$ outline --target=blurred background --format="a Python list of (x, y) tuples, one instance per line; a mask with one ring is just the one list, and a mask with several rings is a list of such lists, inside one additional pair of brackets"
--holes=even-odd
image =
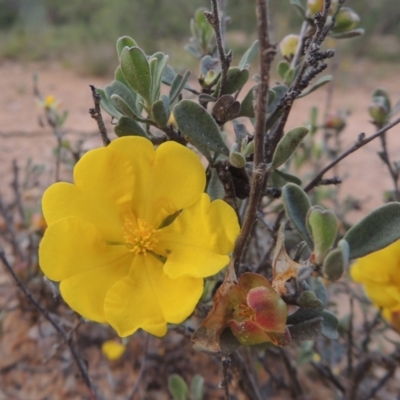
[[(189, 20), (198, 6), (209, 7), (209, 0), (150, 0), (145, 2), (138, 0), (87, 0), (83, 2), (79, 0), (0, 0), (0, 59), (9, 59), (21, 61), (58, 60), (67, 68), (73, 68), (84, 74), (106, 75), (114, 70), (115, 44), (116, 38), (123, 35), (130, 35), (148, 52), (156, 51), (167, 44), (177, 63), (183, 62), (187, 65), (187, 60), (195, 61), (183, 51), (183, 45), (189, 34)], [(400, 58), (400, 8), (397, 0), (348, 0), (345, 5), (351, 6), (362, 18), (362, 26), (367, 31), (363, 37), (347, 41), (343, 50), (349, 56), (366, 58), (381, 62), (397, 62)], [(241, 0), (231, 0), (227, 2), (227, 14), (232, 18), (228, 28), (227, 42), (237, 56), (248, 45), (249, 39), (255, 37), (255, 18), (253, 5)], [(287, 32), (297, 32), (300, 22), (295, 10), (287, 1), (273, 1), (270, 6), (274, 17), (272, 21), (273, 37), (278, 42)]]

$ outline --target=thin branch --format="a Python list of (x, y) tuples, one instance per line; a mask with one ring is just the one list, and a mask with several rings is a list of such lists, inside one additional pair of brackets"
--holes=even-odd
[(92, 96), (94, 104), (94, 108), (89, 108), (89, 113), (91, 116), (97, 123), (100, 134), (103, 141), (104, 146), (107, 146), (111, 142), (108, 136), (107, 132), (101, 112), (100, 104), (101, 98), (99, 94), (97, 93), (96, 89), (93, 85), (89, 85), (91, 89), (92, 93)]
[(364, 400), (370, 400), (374, 398), (377, 393), (393, 376), (396, 370), (396, 367), (393, 367), (386, 372), (386, 373), (379, 381), (370, 391), (368, 395), (366, 396)]
[(223, 390), (224, 388), (224, 400), (229, 400), (231, 399), (229, 391), (229, 369), (231, 362), (230, 358), (225, 356), (224, 355), (221, 359), (223, 371), (223, 380), (220, 385)]
[(146, 367), (147, 355), (149, 344), (150, 335), (146, 334), (146, 335), (143, 346), (143, 352), (141, 364), (139, 373), (134, 386), (130, 395), (127, 400), (133, 400), (136, 394), (139, 389), (139, 386), (144, 374), (145, 368)]
[(383, 134), (393, 127), (400, 123), (400, 118), (396, 119), (396, 120), (379, 130), (374, 134), (367, 138), (365, 138), (365, 134), (360, 134), (354, 145), (344, 152), (324, 168), (304, 187), (305, 192), (309, 191), (317, 185), (325, 173), (332, 168), (342, 160), (357, 150)]
[[(227, 77), (227, 73), (232, 59), (232, 52), (225, 53), (224, 45), (223, 40), (223, 31), (221, 27), (221, 22), (219, 14), (218, 0), (211, 0), (212, 12), (203, 12), (209, 22), (213, 28), (215, 32), (217, 47), (219, 56), (221, 63), (221, 82), (219, 92), (216, 97), (219, 97), (219, 95), (224, 93), (224, 89), (226, 84)], [(225, 18), (225, 16), (222, 17)]]
[(288, 376), (291, 383), (290, 386), (290, 390), (293, 398), (296, 399), (302, 399), (304, 394), (304, 392), (299, 380), (297, 373), (297, 369), (293, 366), (289, 357), (285, 350), (282, 348), (280, 348), (280, 353), (282, 357), (284, 365), (287, 371)]
[(254, 163), (249, 201), (241, 232), (237, 240), (232, 259), (234, 264), (235, 270), (238, 271), (241, 258), (244, 253), (250, 238), (257, 215), (258, 210), (262, 197), (262, 190), (265, 180), (266, 170), (264, 162), (264, 153), (265, 131), (266, 118), (267, 98), (269, 88), (270, 70), (272, 60), (275, 53), (275, 48), (270, 42), (269, 34), (268, 7), (268, 1), (264, 0), (256, 0), (258, 28), (258, 36), (260, 48), (260, 72), (261, 82), (258, 91), (256, 109), (256, 119), (254, 139), (255, 144)]
[(5, 267), (9, 272), (17, 285), (21, 289), (25, 295), (32, 303), (51, 324), (62, 337), (69, 348), (72, 356), (80, 372), (85, 383), (89, 390), (91, 400), (96, 400), (100, 399), (96, 389), (90, 378), (84, 362), (80, 357), (77, 350), (74, 345), (71, 335), (65, 332), (65, 331), (58, 323), (48, 311), (44, 308), (40, 304), (16, 274), (9, 262), (3, 250), (0, 249), (0, 259)]

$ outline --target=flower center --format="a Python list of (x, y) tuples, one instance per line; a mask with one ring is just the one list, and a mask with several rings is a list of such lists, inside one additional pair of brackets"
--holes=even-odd
[(130, 252), (134, 253), (135, 255), (142, 254), (146, 255), (147, 251), (151, 251), (158, 242), (160, 233), (159, 231), (155, 229), (145, 221), (141, 219), (137, 219), (137, 228), (131, 219), (126, 219), (123, 227), (125, 243)]

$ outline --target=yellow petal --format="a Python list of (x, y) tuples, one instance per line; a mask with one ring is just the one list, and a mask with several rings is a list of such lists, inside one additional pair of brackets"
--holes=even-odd
[(101, 348), (103, 354), (111, 361), (117, 360), (122, 356), (126, 349), (126, 347), (121, 343), (114, 340), (109, 340), (105, 342), (104, 342)]
[(114, 273), (118, 277), (121, 273), (113, 266), (117, 261), (126, 266), (126, 274), (129, 270), (130, 263), (133, 256), (124, 245), (111, 245), (107, 244), (100, 231), (92, 224), (88, 223), (77, 217), (67, 217), (57, 221), (48, 227), (40, 244), (39, 251), (40, 266), (45, 275), (51, 280), (58, 281), (68, 278), (86, 271), (94, 270), (100, 267), (108, 267), (110, 278)]
[(135, 180), (134, 191), (135, 195), (133, 209), (135, 214), (152, 225), (157, 227), (165, 217), (192, 205), (199, 198), (205, 187), (205, 174), (204, 169), (199, 159), (194, 152), (175, 142), (168, 142), (161, 144), (155, 151), (149, 140), (138, 137), (123, 137), (112, 142), (108, 147), (131, 158), (134, 170)]
[(154, 257), (150, 255), (136, 256), (128, 276), (114, 285), (108, 293), (105, 302), (106, 321), (123, 337), (130, 335), (140, 328), (156, 336), (163, 336), (167, 331), (166, 323), (179, 323), (189, 316), (194, 309), (202, 293), (203, 283), (202, 279), (185, 278), (174, 280), (169, 279), (163, 272), (161, 263)]
[(163, 271), (172, 279), (185, 276), (200, 277), (207, 277), (215, 274), (228, 264), (229, 260), (228, 254), (233, 250), (234, 243), (239, 232), (239, 226), (235, 212), (229, 205), (221, 200), (210, 202), (208, 194), (204, 194), (193, 206), (182, 211), (172, 224), (162, 229), (162, 235), (155, 251), (168, 258)]
[(398, 303), (398, 299), (396, 299), (390, 291), (386, 290), (385, 286), (378, 284), (370, 283), (364, 284), (366, 294), (372, 301), (377, 307), (390, 308), (394, 307)]

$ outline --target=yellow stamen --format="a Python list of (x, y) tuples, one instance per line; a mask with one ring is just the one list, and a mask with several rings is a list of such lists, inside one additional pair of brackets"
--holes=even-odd
[(124, 227), (123, 227), (125, 243), (128, 248), (130, 252), (134, 253), (135, 255), (142, 254), (146, 255), (148, 250), (149, 251), (153, 250), (155, 245), (158, 243), (159, 239), (160, 232), (156, 229), (149, 225), (146, 221), (139, 219), (137, 221), (137, 226), (133, 222), (131, 218), (125, 220)]

